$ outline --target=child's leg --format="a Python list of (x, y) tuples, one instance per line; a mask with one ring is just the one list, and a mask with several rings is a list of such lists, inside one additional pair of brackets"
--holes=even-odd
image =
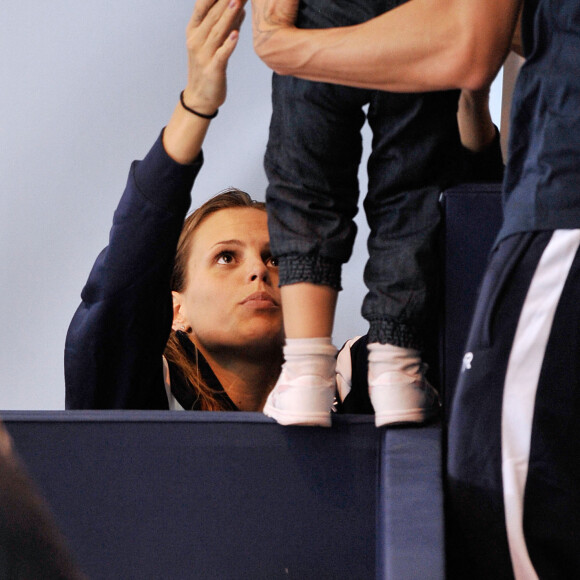
[(332, 344), (331, 337), (338, 291), (330, 287), (312, 284), (308, 282), (282, 286), (282, 306), (285, 325), (286, 343), (284, 349), (285, 361), (281, 375), (265, 406), (264, 412), (283, 424), (292, 424), (330, 426), (331, 421), (329, 411), (334, 402), (335, 386), (336, 349)]
[(338, 294), (337, 290), (328, 286), (318, 285), (305, 282), (284, 286), (281, 289), (285, 336), (289, 338), (302, 338), (331, 337), (333, 328), (335, 310)]
[[(285, 348), (285, 364), (279, 380), (267, 401), (264, 412), (283, 424), (330, 425), (330, 411), (335, 395), (335, 349), (330, 342), (342, 263), (349, 259), (356, 230), (353, 220), (357, 210), (358, 190), (358, 169), (362, 148), (360, 130), (365, 118), (362, 109), (366, 91), (303, 81), (292, 77), (275, 77), (273, 84), (273, 114), (265, 165), (269, 183), (266, 195), (272, 252), (278, 258), (285, 329), (289, 339)], [(290, 339), (317, 339), (297, 346)], [(312, 358), (308, 364), (303, 358), (308, 355)], [(301, 374), (297, 369), (311, 369)]]
[(369, 261), (365, 270), (365, 282), (369, 290), (363, 305), (363, 315), (369, 322), (369, 392), (375, 411), (377, 425), (422, 421), (438, 411), (438, 401), (431, 386), (425, 381), (422, 353), (427, 338), (434, 330), (429, 324), (438, 305), (439, 275), (438, 242), (440, 215), (438, 198), (442, 189), (454, 180), (459, 143), (456, 120), (457, 92), (420, 95), (377, 93), (372, 96), (368, 117), (373, 133), (373, 149), (369, 163), (369, 191), (364, 203), (371, 232), (369, 239)]

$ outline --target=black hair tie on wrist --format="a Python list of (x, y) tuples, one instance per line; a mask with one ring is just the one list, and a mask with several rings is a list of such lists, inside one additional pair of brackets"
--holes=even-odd
[(184, 90), (180, 94), (180, 101), (183, 108), (187, 111), (199, 117), (206, 119), (214, 119), (218, 115), (219, 109), (216, 109), (215, 113), (209, 114), (204, 114), (194, 110), (186, 105), (184, 101)]

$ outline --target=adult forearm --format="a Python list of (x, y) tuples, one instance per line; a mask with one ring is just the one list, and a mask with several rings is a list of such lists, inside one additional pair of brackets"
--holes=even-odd
[(194, 161), (199, 154), (211, 119), (226, 99), (226, 70), (229, 59), (236, 47), (239, 36), (239, 31), (244, 15), (245, 0), (198, 0), (187, 28), (186, 41), (188, 52), (188, 80), (180, 101), (176, 107), (163, 135), (163, 144), (168, 155), (180, 164), (188, 164)]
[(312, 80), (393, 91), (421, 91), (454, 88), (467, 88), (476, 89), (486, 85), (496, 73), (508, 51), (520, 0), (412, 0), (380, 16), (359, 25), (323, 30), (298, 30), (273, 11), (278, 4), (293, 0), (276, 0), (273, 4), (265, 0), (254, 0), (254, 43), (256, 51), (266, 64), (278, 73), (292, 75)]
[(199, 117), (192, 114), (185, 110), (180, 102), (176, 107), (170, 120), (165, 129), (163, 136), (163, 144), (166, 152), (172, 159), (182, 164), (190, 164), (197, 158), (201, 150), (204, 139), (210, 124), (210, 120)]
[(485, 150), (495, 139), (497, 130), (492, 120), (489, 105), (489, 87), (479, 91), (471, 91), (463, 90), (459, 98), (457, 118), (459, 131), (462, 145), (471, 152), (476, 153)]

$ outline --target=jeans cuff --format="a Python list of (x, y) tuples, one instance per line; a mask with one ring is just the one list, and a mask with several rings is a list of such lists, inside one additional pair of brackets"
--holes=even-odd
[(389, 344), (405, 348), (411, 348), (419, 350), (423, 350), (424, 344), (424, 340), (420, 337), (413, 326), (390, 319), (374, 319), (369, 321), (370, 326), (368, 336), (368, 344), (372, 343)]
[(341, 264), (331, 260), (326, 259), (320, 256), (307, 255), (305, 256), (287, 256), (279, 258), (279, 284), (282, 286), (304, 282), (320, 285), (328, 286), (338, 291), (342, 290), (341, 283)]

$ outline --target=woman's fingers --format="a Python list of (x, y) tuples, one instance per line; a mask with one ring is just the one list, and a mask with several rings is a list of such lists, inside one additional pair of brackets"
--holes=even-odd
[(244, 8), (245, 0), (202, 0), (198, 0), (194, 12), (187, 29), (187, 46), (192, 64), (199, 66), (205, 66), (209, 64), (216, 52), (226, 44), (229, 48), (231, 44), (230, 34), (234, 31), (238, 31), (244, 18)]
[(212, 112), (224, 102), (226, 95), (226, 70), (229, 59), (237, 44), (240, 26), (244, 18), (244, 8), (245, 0), (198, 0), (193, 15), (187, 28), (187, 46), (189, 57), (188, 81), (184, 95), (189, 106), (203, 113)]
[(215, 45), (223, 43), (233, 29), (239, 28), (239, 15), (243, 10), (246, 0), (198, 0), (187, 30), (188, 36), (192, 35), (197, 37), (202, 41), (212, 41)]
[[(243, 2), (239, 0), (219, 0), (215, 2), (207, 9), (209, 0), (199, 0), (204, 4), (199, 10), (197, 5), (187, 30), (187, 46), (190, 56), (190, 66), (210, 66), (218, 50), (227, 55), (233, 51), (232, 42), (230, 36), (233, 31), (238, 31), (244, 16)], [(205, 14), (204, 18), (199, 20), (199, 14)]]
[(196, 4), (195, 4), (193, 13), (189, 23), (187, 27), (197, 27), (205, 18), (208, 13), (212, 7), (216, 4), (217, 0), (197, 0)]
[(217, 65), (221, 70), (225, 71), (228, 61), (234, 50), (236, 46), (239, 36), (239, 30), (237, 29), (232, 31), (226, 40), (216, 52)]

